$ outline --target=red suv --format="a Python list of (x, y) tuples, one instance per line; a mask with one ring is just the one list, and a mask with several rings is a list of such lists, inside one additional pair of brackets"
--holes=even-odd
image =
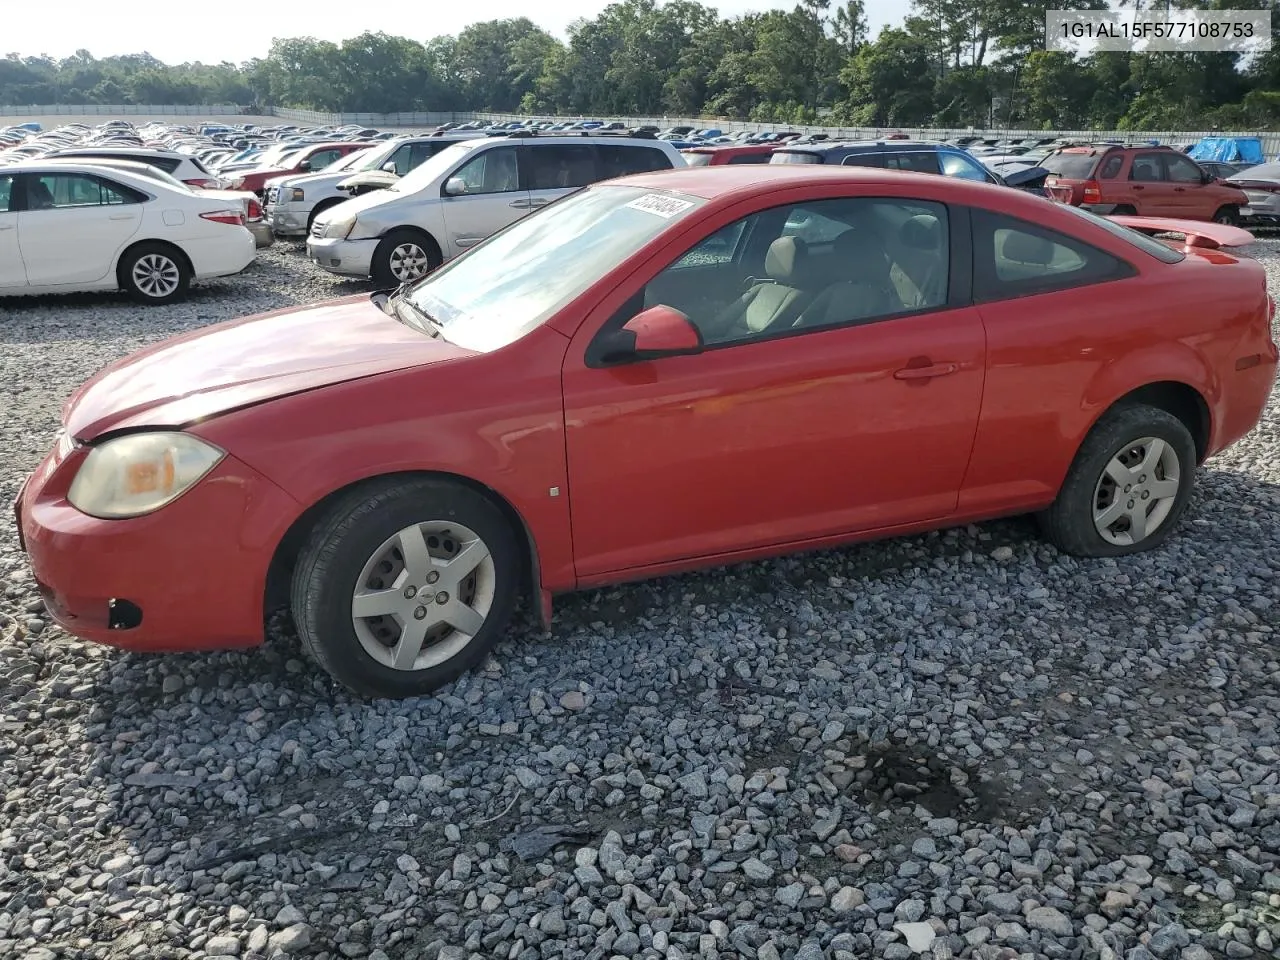
[(253, 192), (261, 196), (265, 191), (266, 181), (272, 178), (321, 170), (341, 158), (355, 151), (365, 149), (374, 144), (370, 141), (341, 141), (335, 142), (301, 145), (297, 151), (289, 154), (276, 166), (253, 168), (236, 173), (229, 185), (229, 189)]
[(1177, 218), (1233, 224), (1238, 222), (1241, 208), (1247, 206), (1248, 200), (1242, 190), (1223, 183), (1184, 154), (1170, 147), (1150, 146), (1132, 147), (1106, 144), (1070, 147), (1055, 151), (1038, 164), (1051, 174), (1045, 179), (1045, 189), (1053, 199), (1101, 214), (1123, 214)]

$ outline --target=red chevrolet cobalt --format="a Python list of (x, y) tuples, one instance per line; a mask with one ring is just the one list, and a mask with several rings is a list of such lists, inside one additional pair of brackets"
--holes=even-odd
[(69, 633), (136, 651), (186, 651), (260, 644), (265, 610), (287, 602), (305, 646), (332, 675), (364, 696), (424, 694), (472, 667), (498, 639), (521, 592), (549, 619), (552, 594), (712, 565), (1034, 511), (1052, 543), (1072, 555), (1110, 557), (1157, 546), (1174, 532), (1200, 463), (1246, 434), (1258, 421), (1278, 366), (1262, 266), (1223, 249), (1250, 236), (1223, 224), (1160, 221), (1153, 227), (1186, 233), (1176, 244), (1042, 197), (957, 179), (863, 168), (751, 165), (643, 174), (588, 187), (508, 227), (410, 287), (224, 323), (154, 345), (103, 370), (69, 399), (55, 448), (26, 484), (16, 504), (26, 551), (53, 615)]

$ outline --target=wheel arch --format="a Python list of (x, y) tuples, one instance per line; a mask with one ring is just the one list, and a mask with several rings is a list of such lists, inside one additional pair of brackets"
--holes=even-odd
[(195, 280), (195, 272), (194, 265), (187, 253), (178, 245), (168, 240), (153, 238), (142, 238), (130, 242), (120, 253), (117, 258), (114, 271), (117, 283), (122, 290), (126, 287), (122, 272), (127, 258), (138, 247), (148, 245), (164, 246), (178, 255), (191, 278)]
[(1190, 432), (1196, 447), (1197, 465), (1202, 464), (1207, 457), (1212, 436), (1212, 416), (1209, 404), (1200, 390), (1181, 380), (1167, 379), (1147, 383), (1129, 390), (1099, 410), (1083, 436), (1087, 436), (1106, 414), (1120, 406), (1146, 405), (1158, 408), (1178, 418)]
[(263, 599), (264, 616), (289, 605), (291, 579), (303, 545), (314, 526), (336, 501), (359, 488), (397, 480), (416, 479), (436, 479), (458, 484), (479, 493), (496, 506), (506, 518), (518, 540), (523, 560), (521, 574), (522, 588), (542, 620), (544, 629), (550, 625), (550, 601), (542, 588), (540, 566), (536, 542), (525, 519), (508, 499), (489, 486), (463, 475), (442, 471), (419, 470), (382, 473), (356, 480), (332, 491), (305, 509), (292, 523), (277, 543), (268, 567)]

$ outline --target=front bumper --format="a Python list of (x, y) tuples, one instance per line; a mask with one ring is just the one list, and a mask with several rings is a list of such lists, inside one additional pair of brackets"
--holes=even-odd
[(303, 236), (307, 233), (310, 209), (304, 209), (296, 204), (268, 206), (265, 211), (265, 218), (269, 224), (272, 231), (279, 236)]
[(15, 505), (21, 542), (50, 615), (69, 633), (90, 641), (141, 652), (175, 652), (249, 647), (263, 642), (264, 594), (268, 567), (275, 547), (301, 506), (273, 483), (230, 455), (176, 501), (147, 516), (121, 520), (101, 520), (87, 516), (70, 505), (64, 497), (88, 450), (53, 451), (23, 486)]
[(308, 237), (306, 244), (307, 257), (327, 271), (335, 274), (365, 278), (370, 277), (372, 257), (379, 243), (379, 239), (355, 240), (347, 240), (339, 238), (322, 238)]

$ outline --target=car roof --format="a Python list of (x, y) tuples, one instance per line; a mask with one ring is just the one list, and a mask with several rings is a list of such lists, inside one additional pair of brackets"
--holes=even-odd
[(813, 164), (741, 164), (714, 166), (688, 166), (649, 173), (635, 174), (613, 180), (607, 183), (684, 194), (708, 200), (744, 199), (784, 187), (821, 186), (832, 182), (898, 188), (909, 194), (912, 187), (923, 188), (926, 194), (946, 193), (952, 202), (989, 206), (991, 198), (1001, 198), (1002, 205), (1027, 201), (1031, 210), (1043, 210), (1039, 205), (1048, 202), (1044, 198), (998, 185), (928, 173), (900, 171), (871, 167)]
[(963, 152), (961, 147), (938, 141), (895, 139), (878, 139), (876, 140), (829, 140), (807, 143), (790, 143), (777, 148), (782, 152), (832, 152), (836, 151), (855, 152), (871, 152), (879, 150), (900, 150), (905, 148), (921, 150), (948, 150), (958, 152)]
[(58, 154), (65, 156), (74, 155), (88, 156), (97, 153), (112, 155), (116, 153), (155, 156), (170, 158), (191, 159), (190, 155), (176, 151), (165, 149), (140, 146), (85, 146), (61, 148), (57, 150)]

